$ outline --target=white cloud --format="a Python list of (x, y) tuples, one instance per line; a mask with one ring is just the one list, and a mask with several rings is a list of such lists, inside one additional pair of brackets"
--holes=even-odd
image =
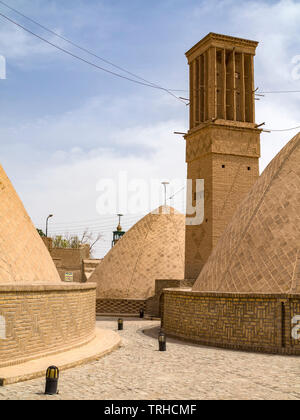
[(1, 24), (0, 33), (0, 48), (1, 54), (5, 56), (9, 60), (17, 60), (24, 59), (24, 57), (35, 57), (43, 54), (44, 56), (49, 54), (49, 46), (45, 45), (43, 42), (33, 38), (33, 37), (22, 30), (12, 25), (12, 24), (5, 23)]
[[(49, 156), (48, 162), (44, 160), (44, 166), (39, 164), (39, 169), (33, 168), (31, 177), (27, 175), (26, 179), (22, 184), (22, 195), (25, 205), (34, 221), (38, 224), (42, 222), (42, 216), (52, 213), (56, 216), (51, 223), (55, 223), (78, 220), (102, 220), (100, 231), (105, 233), (104, 241), (97, 247), (99, 257), (110, 248), (111, 234), (116, 222), (112, 218), (111, 225), (105, 227), (105, 218), (97, 214), (96, 205), (100, 193), (96, 191), (97, 182), (101, 179), (111, 178), (116, 181), (120, 171), (127, 171), (129, 183), (136, 179), (142, 179), (150, 186), (152, 179), (169, 180), (180, 178), (184, 181), (186, 174), (186, 170), (184, 161), (185, 147), (184, 141), (172, 134), (175, 121), (169, 121), (150, 127), (134, 127), (123, 133), (116, 131), (115, 135), (119, 137), (127, 137), (131, 142), (136, 143), (142, 138), (145, 145), (153, 146), (153, 153), (137, 155), (133, 152), (123, 156), (114, 150), (104, 149), (91, 149), (87, 153), (79, 148), (73, 148), (59, 156), (55, 153)], [(179, 209), (183, 210), (183, 197), (179, 195), (177, 203)], [(90, 228), (96, 232), (97, 227), (92, 224)], [(161, 196), (161, 202), (156, 202), (155, 207), (163, 203)], [(131, 219), (134, 223), (139, 217)], [(57, 233), (58, 226), (52, 231)], [(70, 233), (76, 233), (72, 227)], [(64, 227), (64, 232), (67, 233), (68, 228)], [(79, 230), (75, 226), (75, 231)]]
[[(115, 34), (116, 27), (122, 22), (123, 17), (117, 14), (105, 1), (99, 0), (95, 3), (89, 3), (88, 8), (85, 1), (78, 0), (63, 6), (57, 1), (31, 0), (30, 4), (27, 0), (15, 0), (14, 4), (9, 5), (34, 21), (81, 46), (85, 47), (101, 54), (104, 45), (112, 39)], [(52, 46), (1, 16), (0, 37), (0, 53), (8, 59), (10, 63), (19, 67), (34, 68), (41, 65), (41, 63), (47, 64), (51, 60), (61, 60), (65, 59), (72, 60)], [(12, 20), (48, 41), (91, 61), (95, 59), (56, 36), (27, 19), (0, 4), (2, 13)], [(85, 35), (92, 36), (87, 44)]]
[[(115, 177), (119, 170), (127, 170), (129, 178), (160, 179), (186, 178), (185, 143), (181, 138), (173, 135), (173, 131), (186, 131), (188, 121), (186, 108), (166, 94), (152, 95), (146, 90), (131, 96), (122, 91), (114, 96), (105, 96), (83, 99), (66, 112), (58, 115), (44, 115), (41, 119), (22, 120), (22, 115), (16, 124), (0, 126), (0, 139), (10, 139), (1, 146), (1, 158), (21, 195), (30, 214), (38, 224), (52, 211), (56, 216), (50, 224), (78, 220), (96, 219), (97, 183), (100, 178)], [(256, 59), (256, 84), (263, 90), (273, 90), (300, 89), (299, 81), (295, 81), (292, 76), (293, 67), (292, 58), (299, 53), (299, 33), (300, 3), (290, 0), (283, 0), (275, 2), (239, 2), (231, 0), (215, 1), (201, 3), (201, 7), (188, 8), (182, 20), (189, 23), (184, 26), (184, 33), (170, 34), (173, 44), (182, 47), (184, 43), (181, 37), (191, 45), (206, 34), (199, 32), (199, 26), (205, 31), (219, 32), (260, 41)], [(266, 121), (266, 128), (281, 129), (300, 125), (299, 94), (269, 95), (257, 102), (256, 119), (258, 123)], [(0, 52), (21, 65), (39, 57), (48, 60), (51, 49), (22, 32), (5, 24), (0, 29)], [(260, 166), (262, 170), (296, 132), (262, 134), (262, 157)], [(115, 222), (110, 221), (105, 228), (107, 230), (104, 249), (110, 246), (110, 234)], [(114, 28), (114, 21), (109, 23), (105, 34), (100, 31), (95, 38), (104, 36), (108, 39)], [(77, 15), (75, 28), (83, 29), (88, 18)], [(178, 67), (178, 80), (186, 81), (187, 68)], [(157, 71), (167, 65), (162, 59), (162, 64), (156, 63)], [(173, 75), (176, 68), (173, 64), (169, 74)], [(106, 10), (103, 16), (110, 16), (110, 12)], [(184, 50), (175, 53), (183, 56)], [(72, 10), (64, 11), (71, 16)]]
[[(176, 130), (181, 130), (185, 124), (184, 120), (165, 118), (155, 123), (151, 121), (136, 122), (139, 111), (145, 99), (137, 96), (135, 97), (119, 98), (109, 101), (105, 98), (92, 98), (82, 106), (57, 117), (47, 116), (41, 119), (15, 124), (11, 127), (4, 126), (0, 127), (0, 138), (10, 138), (10, 142), (2, 147), (2, 160), (9, 176), (13, 175), (13, 181), (30, 215), (36, 224), (42, 228), (46, 217), (50, 213), (56, 215), (51, 224), (69, 221), (97, 219), (102, 220), (95, 209), (99, 194), (96, 190), (97, 182), (103, 178), (116, 179), (120, 171), (127, 171), (129, 182), (135, 179), (143, 179), (150, 185), (152, 179), (171, 180), (180, 178), (183, 182), (186, 176), (185, 153), (185, 141), (172, 133)], [(177, 109), (177, 104), (171, 97), (163, 96), (154, 96), (152, 106), (156, 110), (166, 107)], [(105, 241), (99, 245), (98, 252), (104, 252), (110, 246), (111, 235), (115, 222), (113, 218), (105, 236)], [(178, 209), (183, 210), (183, 193), (177, 196)], [(121, 123), (117, 126), (113, 126), (110, 117), (112, 113)], [(129, 118), (136, 108), (135, 119)], [(162, 195), (161, 200), (155, 203), (155, 207), (162, 204)], [(101, 246), (107, 247), (101, 251)], [(179, 186), (174, 185), (175, 190)], [(180, 104), (184, 111), (185, 107)]]

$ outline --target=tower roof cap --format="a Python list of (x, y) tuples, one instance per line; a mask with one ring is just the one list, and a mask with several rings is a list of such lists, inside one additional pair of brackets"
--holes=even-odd
[(185, 53), (188, 58), (194, 54), (197, 50), (200, 54), (206, 50), (211, 46), (222, 48), (242, 48), (247, 53), (255, 55), (255, 52), (259, 42), (242, 38), (235, 37), (211, 32), (207, 35), (189, 50)]

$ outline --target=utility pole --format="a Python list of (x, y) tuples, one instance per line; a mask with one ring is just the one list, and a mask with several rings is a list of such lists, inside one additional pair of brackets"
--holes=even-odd
[(164, 185), (165, 200), (165, 206), (167, 206), (167, 186), (171, 183), (167, 182), (162, 182), (163, 187)]
[(51, 214), (47, 217), (46, 222), (46, 237), (48, 237), (48, 225), (49, 219), (53, 217), (53, 215)]

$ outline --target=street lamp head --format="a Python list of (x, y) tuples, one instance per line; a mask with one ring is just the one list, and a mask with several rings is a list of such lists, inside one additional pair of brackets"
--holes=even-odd
[(53, 217), (53, 215), (51, 214), (47, 217), (46, 222), (46, 237), (48, 237), (48, 223), (49, 219)]

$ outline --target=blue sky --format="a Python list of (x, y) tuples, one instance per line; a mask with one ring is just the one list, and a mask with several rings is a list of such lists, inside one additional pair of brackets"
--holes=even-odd
[[(0, 53), (7, 59), (7, 80), (0, 80), (0, 160), (13, 182), (34, 222), (41, 227), (49, 212), (56, 214), (52, 224), (53, 233), (69, 229), (73, 233), (90, 219), (93, 231), (101, 228), (106, 235), (96, 255), (104, 254), (110, 243), (110, 231), (115, 223), (114, 219), (106, 219), (96, 223), (97, 182), (104, 177), (115, 177), (119, 169), (127, 171), (130, 178), (184, 179), (186, 171), (184, 141), (173, 135), (173, 131), (186, 131), (188, 127), (188, 108), (164, 92), (140, 86), (111, 76), (65, 55), (12, 25), (0, 17)], [(262, 90), (300, 90), (300, 79), (292, 78), (293, 57), (300, 55), (300, 1), (264, 1), (134, 0), (5, 0), (8, 4), (53, 30), (92, 50), (97, 54), (147, 79), (168, 88), (188, 89), (188, 69), (184, 53), (210, 31), (261, 41), (255, 63), (256, 85)], [(300, 94), (270, 95), (257, 102), (257, 123), (265, 121), (267, 127), (278, 129), (300, 125)], [(283, 146), (296, 132), (262, 134), (261, 171)], [(98, 64), (112, 70), (109, 66), (75, 49), (0, 5), (0, 11), (53, 42)], [(126, 229), (133, 223), (130, 217), (124, 222)]]

